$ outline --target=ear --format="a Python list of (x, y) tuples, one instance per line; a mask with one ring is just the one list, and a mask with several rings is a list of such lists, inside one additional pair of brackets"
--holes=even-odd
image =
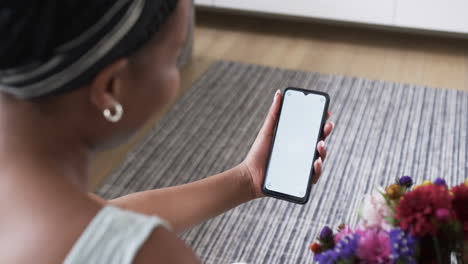
[(95, 78), (89, 87), (90, 93), (90, 100), (97, 108), (101, 112), (106, 109), (111, 108), (117, 103), (120, 103), (122, 96), (123, 91), (124, 77), (125, 73), (128, 68), (128, 59), (121, 59), (108, 66), (99, 73)]

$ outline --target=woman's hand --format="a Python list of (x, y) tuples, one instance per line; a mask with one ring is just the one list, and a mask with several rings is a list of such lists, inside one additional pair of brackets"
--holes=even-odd
[[(274, 133), (282, 98), (280, 91), (278, 90), (275, 95), (273, 102), (265, 121), (259, 133), (246, 158), (240, 165), (241, 169), (244, 171), (243, 176), (249, 179), (252, 190), (253, 198), (263, 197), (262, 186), (266, 171), (266, 167)], [(315, 173), (313, 181), (314, 185), (319, 179), (322, 172), (322, 164), (326, 157), (326, 149), (324, 141), (330, 134), (334, 128), (334, 124), (328, 121), (324, 127), (324, 138), (318, 143), (317, 148), (320, 156), (314, 163), (314, 167)], [(328, 114), (327, 119), (329, 118), (330, 114)]]

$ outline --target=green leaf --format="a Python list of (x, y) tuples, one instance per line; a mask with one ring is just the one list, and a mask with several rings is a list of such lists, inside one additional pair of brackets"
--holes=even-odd
[(337, 261), (337, 264), (352, 264), (354, 263), (354, 259), (350, 260), (351, 259), (341, 259)]
[(431, 237), (433, 238), (434, 247), (436, 252), (437, 259), (437, 263), (439, 264), (443, 264), (442, 260), (442, 256), (441, 254), (439, 242), (437, 237), (435, 236)]
[(388, 207), (390, 208), (394, 215), (396, 212), (396, 210), (391, 202), (391, 201), (386, 195), (379, 191), (379, 192), (384, 198)]
[(386, 216), (385, 218), (388, 223), (395, 227), (397, 224), (397, 223), (396, 219), (393, 218), (389, 216)]

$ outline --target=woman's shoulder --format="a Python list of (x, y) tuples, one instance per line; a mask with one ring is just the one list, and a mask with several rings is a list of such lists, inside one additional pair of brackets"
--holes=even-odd
[[(132, 263), (147, 263), (150, 259), (152, 263), (156, 260), (160, 261), (167, 260), (174, 261), (182, 255), (178, 252), (184, 252), (183, 242), (178, 239), (177, 236), (169, 231), (170, 227), (165, 221), (155, 216), (149, 216), (125, 210), (112, 206), (104, 206), (92, 220), (73, 247), (64, 262), (69, 264), (76, 263), (119, 263), (123, 264)], [(187, 263), (187, 259), (184, 259), (183, 263)]]
[(2, 211), (2, 221), (0, 221), (0, 253), (0, 263), (61, 263), (83, 232), (101, 209), (101, 205), (90, 202), (80, 196), (71, 196), (61, 199), (45, 198), (41, 197), (28, 201), (27, 205), (16, 202), (13, 210), (6, 212)]
[(153, 231), (136, 256), (133, 263), (136, 264), (141, 264), (154, 263), (156, 259), (162, 263), (181, 263), (196, 264), (201, 263), (193, 252), (183, 241), (179, 239), (175, 233), (163, 228), (158, 228)]
[(107, 205), (103, 207), (91, 221), (71, 249), (64, 262), (68, 264), (77, 263), (132, 263), (133, 259), (140, 248), (146, 241), (154, 230), (160, 226), (168, 226), (164, 221), (156, 217), (152, 217), (121, 209), (117, 207)]

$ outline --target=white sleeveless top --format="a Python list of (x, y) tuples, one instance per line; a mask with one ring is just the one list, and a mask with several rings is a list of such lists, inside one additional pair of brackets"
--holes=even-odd
[(64, 261), (65, 264), (80, 264), (84, 263), (95, 264), (111, 263), (114, 264), (131, 264), (139, 250), (146, 241), (155, 228), (162, 226), (170, 230), (171, 228), (167, 222), (155, 216), (148, 216), (128, 211), (112, 206), (107, 206), (101, 209), (87, 227), (75, 244)]

